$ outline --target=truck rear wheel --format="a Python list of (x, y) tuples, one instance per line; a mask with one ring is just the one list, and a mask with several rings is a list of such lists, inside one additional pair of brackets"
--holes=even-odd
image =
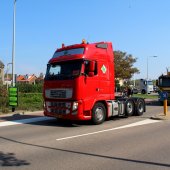
[(143, 113), (145, 109), (145, 104), (143, 100), (141, 99), (140, 98), (137, 102), (136, 109), (136, 115), (139, 116), (143, 115)]
[(127, 100), (125, 106), (125, 116), (127, 116), (128, 117), (133, 115), (134, 113), (134, 102), (131, 100)]
[(106, 117), (106, 109), (104, 105), (105, 104), (98, 102), (100, 103), (96, 103), (93, 108), (92, 111), (92, 122), (96, 125), (100, 124), (104, 122)]

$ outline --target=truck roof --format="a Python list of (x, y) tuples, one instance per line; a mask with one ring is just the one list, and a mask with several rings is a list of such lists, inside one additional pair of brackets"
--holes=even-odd
[[(113, 52), (112, 43), (110, 42), (105, 42), (87, 43), (83, 42), (79, 44), (77, 44), (66, 46), (63, 44), (62, 43), (62, 47), (57, 49), (54, 54), (52, 58), (49, 61), (49, 63), (54, 62), (70, 60), (81, 59), (95, 59), (93, 60), (98, 59), (102, 59), (102, 58), (106, 60), (107, 57), (109, 60), (113, 60)], [(74, 49), (74, 52), (70, 50)], [(105, 56), (107, 55), (108, 57)], [(76, 50), (77, 48), (77, 52)]]
[(63, 44), (62, 43), (62, 47), (57, 49), (56, 52), (59, 51), (65, 50), (68, 49), (79, 48), (83, 47), (92, 46), (93, 45), (94, 46), (98, 44), (104, 44), (105, 43), (106, 44), (110, 42), (98, 42), (96, 43), (87, 43), (75, 44), (66, 46)]

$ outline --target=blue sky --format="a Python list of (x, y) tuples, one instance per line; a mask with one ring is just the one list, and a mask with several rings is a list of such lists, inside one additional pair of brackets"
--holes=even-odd
[[(34, 74), (38, 75), (42, 72), (45, 73), (46, 65), (48, 61), (52, 56), (56, 48), (61, 47), (61, 44), (69, 45), (80, 42), (84, 37), (88, 42), (107, 41), (111, 41), (113, 44), (114, 50), (120, 50), (132, 55), (138, 59), (135, 65), (140, 71), (140, 74), (134, 76), (137, 78), (146, 78), (147, 59), (148, 57), (149, 69), (149, 78), (156, 79), (161, 74), (166, 72), (166, 67), (170, 67), (170, 0), (17, 0), (16, 17), (16, 44), (15, 67), (15, 72), (18, 74)], [(13, 0), (0, 0), (0, 60), (6, 65), (12, 61), (12, 34), (13, 12)], [(159, 56), (156, 58), (150, 57), (150, 56)]]

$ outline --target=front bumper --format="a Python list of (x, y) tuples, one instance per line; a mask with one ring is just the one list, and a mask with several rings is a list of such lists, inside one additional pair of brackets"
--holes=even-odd
[(46, 101), (44, 107), (44, 115), (46, 116), (59, 118), (63, 119), (72, 120), (90, 120), (91, 118), (91, 116), (86, 116), (83, 111), (83, 105), (82, 101), (63, 101)]

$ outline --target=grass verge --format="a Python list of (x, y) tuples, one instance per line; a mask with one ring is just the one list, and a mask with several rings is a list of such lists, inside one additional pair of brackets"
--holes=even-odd
[[(17, 105), (16, 110), (31, 111), (43, 110), (43, 98), (42, 93), (19, 93), (18, 100), (18, 107)], [(3, 105), (0, 106), (0, 114), (7, 113), (11, 112), (11, 107), (8, 107), (8, 100), (7, 96), (5, 99), (5, 97), (1, 97), (1, 101), (3, 101)]]
[(158, 95), (156, 94), (152, 95), (154, 94), (134, 94), (133, 97), (138, 97), (148, 99), (158, 99)]

